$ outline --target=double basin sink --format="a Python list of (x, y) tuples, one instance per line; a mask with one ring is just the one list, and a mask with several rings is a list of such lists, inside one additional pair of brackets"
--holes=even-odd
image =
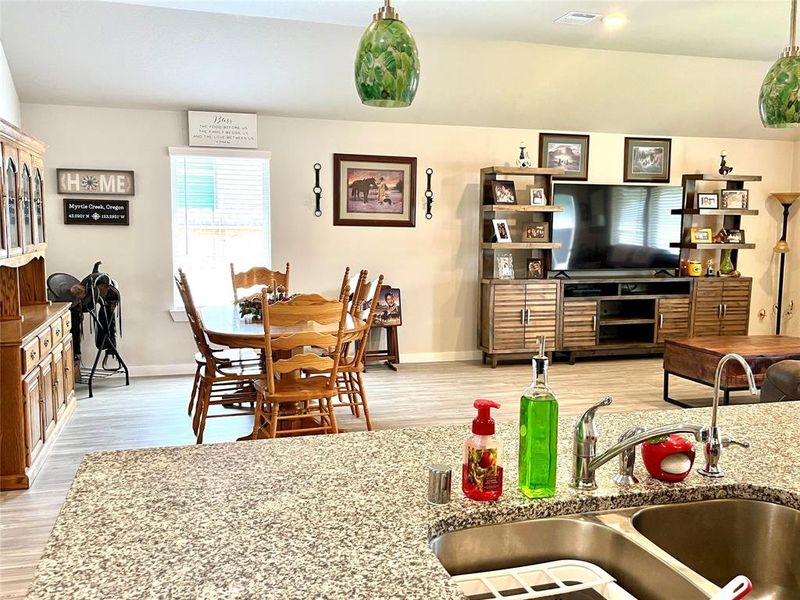
[(432, 549), (451, 576), (517, 567), (564, 559), (577, 559), (597, 565), (614, 577), (622, 588), (640, 600), (697, 600), (709, 598), (737, 575), (747, 575), (754, 586), (747, 600), (800, 600), (800, 511), (773, 503), (741, 499), (718, 499), (679, 504), (663, 505), (483, 526), (446, 533), (432, 540)]

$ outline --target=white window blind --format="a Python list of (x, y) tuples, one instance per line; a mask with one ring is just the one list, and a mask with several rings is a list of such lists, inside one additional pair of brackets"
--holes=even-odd
[(629, 245), (640, 246), (645, 243), (644, 218), (646, 196), (647, 192), (641, 188), (629, 186), (614, 187), (611, 198), (611, 216), (613, 223), (611, 241), (614, 245)]
[[(245, 151), (182, 149), (171, 149), (172, 227), (173, 265), (175, 270), (181, 268), (187, 273), (195, 301), (199, 305), (224, 304), (232, 301), (230, 263), (234, 263), (237, 270), (244, 270), (252, 266), (269, 266), (271, 257), (270, 245), (269, 198), (269, 153)], [(175, 306), (181, 306), (180, 297), (174, 289)]]
[[(650, 189), (650, 205), (648, 217), (648, 233), (647, 246), (655, 248), (669, 248), (669, 244), (680, 238), (681, 216), (671, 214), (671, 210), (680, 208), (682, 204), (682, 187), (667, 187), (655, 186)], [(679, 250), (674, 250), (672, 254), (678, 254)]]

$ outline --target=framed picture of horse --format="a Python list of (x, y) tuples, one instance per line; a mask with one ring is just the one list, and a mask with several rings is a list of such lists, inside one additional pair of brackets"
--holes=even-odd
[(416, 157), (406, 157), (366, 155), (334, 154), (334, 202), (333, 219), (334, 225), (355, 226), (372, 226), (415, 227), (416, 181)]

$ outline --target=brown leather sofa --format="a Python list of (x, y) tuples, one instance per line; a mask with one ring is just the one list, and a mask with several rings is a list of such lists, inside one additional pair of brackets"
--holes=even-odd
[(800, 400), (800, 360), (785, 360), (771, 366), (767, 369), (761, 389), (760, 400), (764, 402), (796, 401)]

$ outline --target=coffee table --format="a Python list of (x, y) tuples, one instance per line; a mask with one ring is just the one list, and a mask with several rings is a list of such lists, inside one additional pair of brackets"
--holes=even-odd
[[(675, 376), (708, 386), (713, 387), (718, 362), (725, 354), (734, 353), (741, 355), (751, 367), (758, 386), (763, 382), (765, 372), (770, 365), (785, 360), (800, 360), (800, 338), (787, 336), (765, 335), (754, 336), (720, 336), (679, 339), (668, 339), (665, 343), (663, 397), (665, 401), (683, 407), (696, 407), (697, 404), (680, 401), (669, 396), (669, 375)], [(730, 404), (730, 391), (748, 390), (746, 375), (738, 363), (731, 361), (726, 367), (721, 382), (723, 393), (722, 404)]]

